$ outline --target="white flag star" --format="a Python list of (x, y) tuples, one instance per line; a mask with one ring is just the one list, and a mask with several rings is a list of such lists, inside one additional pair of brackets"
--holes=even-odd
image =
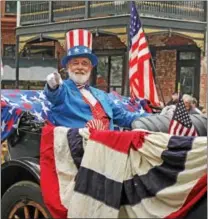
[(41, 102), (43, 112), (47, 115), (47, 111), (49, 111), (49, 108), (43, 103), (45, 102)]
[(10, 102), (10, 100), (4, 96), (2, 94), (1, 96), (1, 100), (3, 100), (7, 102)]
[(75, 53), (78, 53), (79, 51), (78, 47), (77, 49), (76, 47), (74, 50)]
[(8, 103), (12, 106), (18, 106), (19, 108), (19, 104), (17, 104), (12, 102)]
[(6, 126), (6, 124), (3, 119), (1, 126), (1, 131), (3, 132)]
[(35, 115), (39, 121), (43, 121), (43, 119), (41, 115), (41, 113), (39, 113), (36, 111), (34, 111), (33, 115), (34, 113), (34, 117)]
[(41, 102), (41, 100), (35, 96), (30, 98), (31, 100)]
[(17, 107), (13, 106), (12, 107), (9, 111), (10, 114), (12, 114), (14, 109)]
[(43, 92), (41, 92), (43, 91), (39, 92), (39, 97), (40, 99), (44, 99), (45, 101), (46, 98)]
[(146, 111), (142, 108), (144, 107), (141, 107), (140, 112), (140, 114), (144, 114), (145, 112)]
[(32, 102), (28, 100), (26, 95), (21, 95), (21, 98), (20, 99), (27, 103), (32, 103)]

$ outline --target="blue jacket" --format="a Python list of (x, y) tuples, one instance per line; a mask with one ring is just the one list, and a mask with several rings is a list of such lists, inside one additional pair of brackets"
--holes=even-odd
[[(93, 119), (92, 113), (89, 105), (85, 103), (79, 90), (76, 85), (72, 80), (68, 79), (61, 85), (55, 90), (49, 89), (47, 83), (44, 89), (44, 92), (48, 100), (52, 103), (49, 115), (49, 120), (56, 126), (62, 126), (74, 128), (83, 128), (88, 121)], [(89, 88), (94, 97), (99, 101), (110, 120), (110, 128), (112, 131), (114, 127), (114, 123), (121, 127), (126, 127), (131, 128), (131, 122), (137, 117), (129, 112), (117, 106), (108, 96), (104, 91), (94, 88), (90, 86)]]

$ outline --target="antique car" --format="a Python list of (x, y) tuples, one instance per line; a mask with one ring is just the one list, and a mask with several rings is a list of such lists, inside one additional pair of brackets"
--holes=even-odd
[[(7, 137), (8, 152), (6, 160), (2, 165), (1, 172), (1, 219), (16, 218), (51, 218), (51, 216), (44, 204), (41, 193), (40, 184), (40, 165), (39, 167), (41, 130), (44, 125), (44, 122), (36, 121), (34, 115), (27, 111), (22, 113), (15, 131)], [(139, 122), (140, 124), (138, 128), (145, 129), (152, 131), (159, 131), (167, 133), (168, 131), (168, 126), (170, 122), (170, 118), (159, 114), (157, 114), (147, 117), (141, 118)], [(205, 195), (191, 210), (186, 217), (188, 219), (197, 218), (197, 217), (205, 219), (207, 214), (207, 205), (206, 207), (207, 199)], [(190, 115), (193, 123), (197, 129), (200, 136), (207, 136), (207, 117), (200, 115)]]

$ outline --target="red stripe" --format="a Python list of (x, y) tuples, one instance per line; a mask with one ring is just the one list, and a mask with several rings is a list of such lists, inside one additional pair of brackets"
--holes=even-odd
[(88, 46), (90, 49), (91, 36), (90, 32), (88, 32)]
[(132, 60), (130, 60), (130, 64), (131, 68), (133, 68), (135, 64), (136, 65), (138, 62), (138, 57), (136, 57)]
[(174, 129), (173, 133), (174, 133), (175, 135), (178, 130), (180, 123), (177, 123)]
[(168, 133), (170, 134), (174, 134), (170, 132), (172, 128), (174, 120), (171, 120), (169, 127)]
[(144, 49), (148, 48), (148, 46), (146, 42), (142, 44), (139, 46), (139, 51), (143, 50)]
[[(192, 136), (198, 136), (195, 128), (194, 129), (192, 132), (192, 133), (189, 134)], [(193, 124), (192, 126), (194, 127)]]
[(189, 136), (190, 134), (190, 129), (188, 128), (184, 136)]
[(144, 90), (145, 83), (144, 78), (144, 67), (143, 63), (138, 62), (138, 70), (139, 68), (138, 75), (138, 79), (140, 87), (139, 92), (139, 96), (142, 98), (144, 98), (145, 95)]
[(177, 211), (172, 213), (165, 218), (167, 219), (184, 218), (193, 206), (206, 194), (207, 190), (207, 174), (204, 175), (204, 176), (200, 178), (189, 194), (186, 200), (181, 208)]
[(74, 31), (70, 31), (69, 33), (69, 37), (70, 47), (71, 49), (74, 45)]
[(134, 87), (138, 90), (139, 90), (139, 86), (141, 86), (134, 81), (136, 80), (132, 80), (131, 82), (133, 88)]
[(132, 54), (133, 52), (133, 51), (138, 50), (139, 40), (138, 40), (134, 43), (133, 43), (131, 48), (132, 50)]
[(84, 45), (84, 31), (83, 30), (79, 30), (79, 45), (82, 46)]
[(98, 142), (116, 151), (121, 152), (127, 154), (130, 148), (131, 147), (132, 147), (137, 150), (142, 147), (146, 135), (148, 135), (148, 132), (137, 131), (131, 132), (127, 132), (111, 131), (107, 130), (103, 131), (92, 130), (90, 137), (91, 140)]
[(138, 62), (139, 62), (143, 64), (143, 62), (147, 60), (148, 59), (150, 59), (151, 55), (152, 54), (148, 53), (144, 55), (139, 58), (138, 57)]
[(40, 182), (41, 190), (44, 202), (47, 208), (50, 212), (52, 217), (55, 218), (66, 218), (67, 216), (67, 210), (61, 203), (60, 197), (59, 194), (59, 187), (58, 178), (56, 172), (55, 162), (54, 157), (54, 146), (53, 148), (54, 142), (54, 127), (50, 125), (46, 125), (42, 130), (40, 149)]
[(191, 136), (198, 136), (198, 134), (195, 128), (193, 135)]
[(136, 95), (136, 94), (133, 88), (137, 88), (136, 89), (139, 93), (139, 86), (141, 86), (141, 85), (136, 83), (135, 79), (139, 77), (136, 75), (138, 75), (137, 71), (131, 79), (130, 82), (130, 86), (131, 86), (133, 91), (135, 95), (135, 97), (142, 97), (140, 95)]
[[(141, 38), (145, 37), (145, 36), (144, 32), (141, 32), (139, 38), (139, 40), (140, 42)], [(145, 41), (146, 41), (146, 40), (145, 39)]]
[(181, 136), (184, 129), (182, 128), (184, 127), (182, 127), (179, 132), (180, 137)]
[(135, 84), (134, 80), (132, 83), (132, 86), (135, 97), (140, 98), (141, 96), (139, 92), (139, 86), (136, 84)]

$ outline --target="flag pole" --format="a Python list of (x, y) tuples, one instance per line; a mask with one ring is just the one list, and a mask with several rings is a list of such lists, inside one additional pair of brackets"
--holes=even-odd
[(150, 60), (151, 60), (151, 64), (154, 76), (155, 76), (154, 79), (155, 77), (155, 82), (157, 82), (159, 89), (159, 90), (161, 94), (162, 101), (165, 107), (165, 104), (166, 106), (165, 102), (162, 90), (160, 85), (159, 80), (156, 79), (156, 69), (153, 61), (152, 54)]
[(180, 82), (178, 82), (177, 89), (178, 95), (180, 95), (180, 89), (181, 85), (180, 87)]
[[(152, 54), (150, 57), (152, 70), (153, 70), (153, 73), (155, 77), (154, 78), (156, 83), (156, 69), (152, 58)], [(160, 84), (158, 80), (157, 79), (158, 84), (157, 82), (159, 89), (159, 90), (161, 94), (162, 101), (165, 107), (165, 104), (166, 106), (165, 102), (161, 87), (160, 88)], [(143, 27), (143, 25), (141, 20), (140, 15), (141, 14), (137, 13), (140, 21), (141, 23), (142, 29)], [(146, 36), (146, 34), (145, 34), (144, 35), (146, 40), (148, 43)], [(148, 46), (149, 51), (150, 51), (149, 47), (149, 43)], [(145, 33), (144, 31), (144, 28), (143, 31)], [(135, 5), (136, 7), (136, 4)], [(137, 10), (137, 7), (136, 8)], [(137, 11), (138, 13), (138, 10)]]

